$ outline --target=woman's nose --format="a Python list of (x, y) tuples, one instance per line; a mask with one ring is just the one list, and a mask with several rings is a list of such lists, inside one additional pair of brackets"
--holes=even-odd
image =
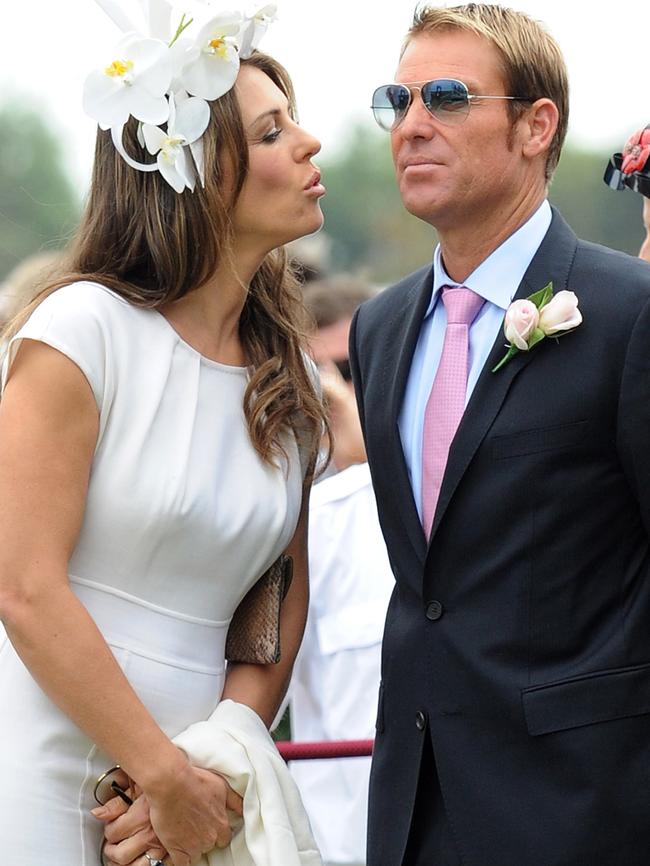
[(304, 132), (305, 138), (302, 144), (303, 158), (307, 158), (309, 159), (316, 155), (321, 149), (321, 143), (317, 138), (306, 132)]

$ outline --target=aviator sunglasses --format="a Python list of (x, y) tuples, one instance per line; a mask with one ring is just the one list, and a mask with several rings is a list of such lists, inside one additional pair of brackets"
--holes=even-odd
[(374, 92), (371, 106), (377, 123), (383, 129), (389, 132), (394, 131), (404, 119), (412, 102), (414, 91), (418, 91), (425, 107), (432, 116), (445, 125), (457, 125), (462, 123), (468, 115), (473, 100), (496, 99), (531, 102), (530, 98), (515, 96), (494, 96), (470, 94), (467, 85), (457, 79), (435, 79), (430, 81), (412, 83), (408, 85), (396, 83), (380, 86)]

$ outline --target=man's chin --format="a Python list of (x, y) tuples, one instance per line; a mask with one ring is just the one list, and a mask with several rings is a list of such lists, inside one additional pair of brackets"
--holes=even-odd
[(441, 214), (441, 207), (439, 203), (434, 203), (430, 201), (424, 201), (420, 198), (415, 196), (411, 197), (402, 195), (402, 201), (405, 208), (412, 215), (425, 222), (435, 226), (438, 219)]

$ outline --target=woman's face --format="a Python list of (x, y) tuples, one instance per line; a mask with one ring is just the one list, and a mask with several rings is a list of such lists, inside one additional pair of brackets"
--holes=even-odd
[(324, 223), (319, 201), (326, 191), (320, 183), (320, 173), (310, 160), (320, 149), (320, 142), (303, 130), (290, 116), (287, 98), (266, 74), (252, 66), (242, 66), (237, 80), (236, 91), (249, 148), (249, 171), (233, 212), (236, 245), (265, 253), (292, 240), (317, 231)]

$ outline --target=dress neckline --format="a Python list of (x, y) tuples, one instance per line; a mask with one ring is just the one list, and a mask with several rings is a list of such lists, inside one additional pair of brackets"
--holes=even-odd
[(249, 368), (245, 366), (231, 365), (220, 362), (206, 356), (184, 339), (177, 330), (165, 316), (157, 309), (151, 307), (151, 310), (162, 322), (168, 331), (172, 333), (178, 342), (208, 366), (227, 372), (231, 373), (248, 375)]

